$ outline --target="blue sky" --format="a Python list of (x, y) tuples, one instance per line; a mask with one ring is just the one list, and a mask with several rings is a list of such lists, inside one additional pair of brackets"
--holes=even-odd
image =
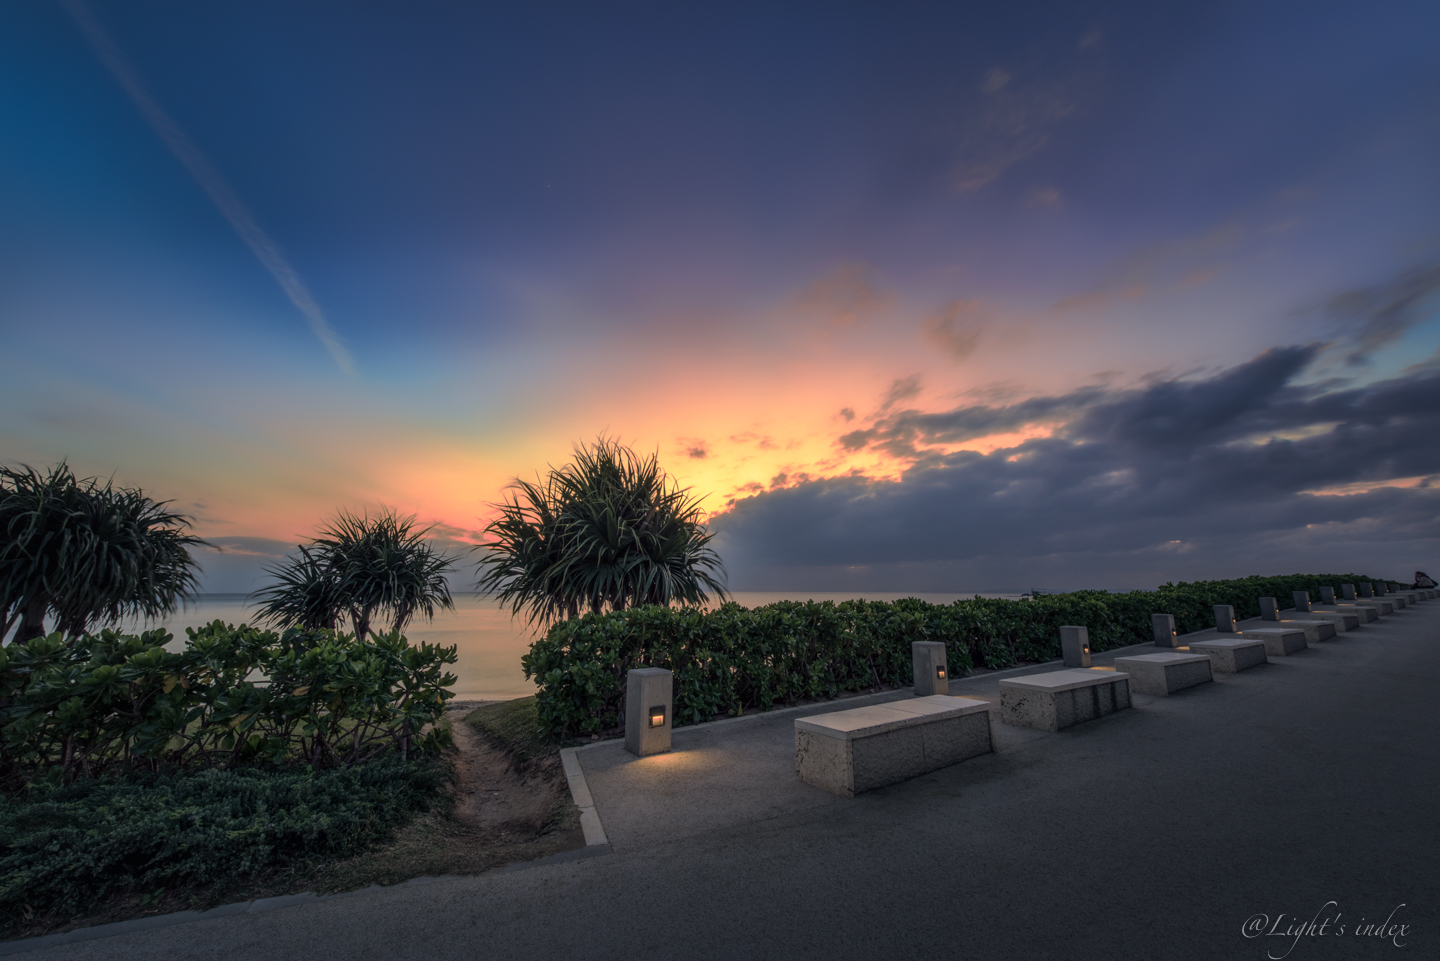
[[(948, 4), (618, 5), (15, 3), (0, 13), (0, 278), (1, 372), (0, 459), (72, 465), (173, 498), (228, 555), (206, 557), (212, 589), (249, 589), (261, 568), (339, 507), (396, 506), (470, 543), (509, 479), (565, 459), (572, 444), (607, 431), (648, 450), (708, 499), (738, 589), (1023, 589), (1037, 570), (1055, 587), (1150, 585), (1165, 580), (1323, 566), (1405, 575), (1440, 548), (1425, 431), (1433, 429), (1440, 247), (1440, 9), (1433, 4)], [(1129, 437), (1099, 501), (1053, 477), (1018, 514), (1005, 507), (996, 463), (1060, 463), (1101, 440), (1096, 413), (1248, 383), (1261, 370), (1285, 388), (1229, 410), (1228, 428), (1178, 437), (1196, 460), (1239, 446), (1287, 466), (1280, 492), (1212, 479), (1204, 511), (1156, 498), (1164, 479), (1136, 468), (1159, 449)], [(928, 417), (992, 425), (987, 433), (903, 432)], [(1156, 521), (1130, 529), (1123, 505), (1149, 498)], [(1406, 449), (1389, 449), (1340, 441), (1362, 427)], [(917, 496), (936, 488), (969, 491), (967, 502)], [(1029, 536), (1027, 523), (1066, 533), (1054, 541)], [(1252, 509), (1276, 525), (1229, 523)]]

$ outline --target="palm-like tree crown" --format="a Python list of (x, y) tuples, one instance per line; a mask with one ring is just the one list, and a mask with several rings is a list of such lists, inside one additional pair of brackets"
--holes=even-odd
[(642, 457), (615, 441), (601, 436), (593, 446), (577, 445), (573, 463), (551, 471), (546, 479), (533, 483), (517, 479), (507, 500), (495, 506), (500, 515), (484, 529), (490, 540), (482, 546), (479, 589), (494, 594), (515, 613), (525, 612), (532, 623), (545, 624), (586, 611), (619, 610), (639, 604), (704, 604), (712, 593), (724, 598), (723, 566), (712, 548), (698, 498), (692, 498), (659, 468), (657, 455)]
[(388, 617), (391, 629), (402, 632), (417, 613), (432, 619), (437, 608), (454, 609), (446, 574), (454, 568), (454, 560), (436, 551), (423, 540), (433, 527), (415, 528), (415, 517), (401, 517), (387, 508), (374, 517), (340, 511), (309, 546), (301, 546), (299, 555), (267, 571), (275, 581), (252, 596), (260, 600), (259, 619), (279, 626), (334, 629), (347, 616), (362, 641), (371, 631), (372, 620), (378, 615)]
[(136, 489), (118, 488), (94, 478), (78, 479), (64, 462), (42, 474), (26, 465), (19, 470), (0, 466), (0, 617), (4, 617), (4, 634), (17, 619), (22, 621), (16, 639), (23, 642), (43, 633), (46, 613), (55, 617), (55, 628), (73, 636), (100, 623), (116, 623), (126, 616), (161, 617), (194, 594), (196, 565), (188, 548), (206, 542), (185, 532), (190, 520)]

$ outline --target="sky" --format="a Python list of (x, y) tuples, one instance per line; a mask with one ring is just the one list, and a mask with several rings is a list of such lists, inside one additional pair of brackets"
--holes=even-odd
[(100, 3), (18, 0), (0, 8), (0, 463), (71, 466), (171, 501), (215, 547), (200, 554), (206, 591), (244, 591), (336, 511), (391, 507), (431, 525), (447, 549), (473, 545), (511, 481), (566, 462), (574, 445), (605, 434), (648, 452), (704, 501), (733, 590), (921, 592), (1148, 588), (1167, 581), (1303, 571), (1366, 572), (1397, 579), (1440, 564), (1440, 6), (1433, 3), (950, 3)]

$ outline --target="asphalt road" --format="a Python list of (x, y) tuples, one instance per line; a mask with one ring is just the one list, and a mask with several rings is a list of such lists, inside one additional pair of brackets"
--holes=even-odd
[[(670, 774), (596, 754), (583, 762), (615, 852), (573, 861), (209, 920), (27, 952), (26, 959), (450, 959), (570, 958), (661, 959), (1029, 958), (1296, 959), (1440, 957), (1440, 601), (1429, 601), (1298, 654), (1169, 698), (1135, 697), (1135, 708), (1055, 734), (1001, 731), (998, 753), (849, 800), (833, 799), (774, 773), (790, 718), (722, 725), (677, 738)], [(725, 788), (725, 757), (733, 758), (736, 786)], [(1385, 935), (1359, 933), (1388, 919)]]

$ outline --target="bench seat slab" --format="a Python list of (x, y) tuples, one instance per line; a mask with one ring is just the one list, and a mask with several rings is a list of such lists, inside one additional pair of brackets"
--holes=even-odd
[(1255, 627), (1242, 630), (1238, 635), (1243, 638), (1264, 641), (1267, 656), (1287, 656), (1307, 649), (1306, 636), (1304, 632), (1296, 629)]
[(1231, 640), (1211, 639), (1190, 642), (1187, 649), (1192, 652), (1205, 654), (1210, 660), (1213, 671), (1221, 673), (1236, 673), (1267, 662), (1266, 650), (1264, 641), (1240, 639)]
[(1131, 689), (1135, 692), (1151, 695), (1162, 696), (1212, 681), (1211, 661), (1207, 655), (1199, 653), (1164, 652), (1160, 653), (1116, 658), (1114, 664), (1117, 671), (1129, 675)]
[(1312, 612), (1319, 613), (1345, 613), (1357, 616), (1361, 624), (1377, 621), (1380, 615), (1374, 608), (1349, 605), (1312, 605)]
[(1312, 611), (1310, 612), (1284, 612), (1287, 620), (1311, 620), (1330, 623), (1338, 634), (1359, 629), (1361, 622), (1361, 618), (1358, 614), (1326, 611)]
[(1121, 672), (1090, 669), (1072, 669), (1000, 680), (1002, 722), (1053, 732), (1131, 707), (1129, 676)]
[(845, 797), (909, 779), (994, 750), (988, 702), (941, 694), (795, 719), (796, 773), (803, 782)]

